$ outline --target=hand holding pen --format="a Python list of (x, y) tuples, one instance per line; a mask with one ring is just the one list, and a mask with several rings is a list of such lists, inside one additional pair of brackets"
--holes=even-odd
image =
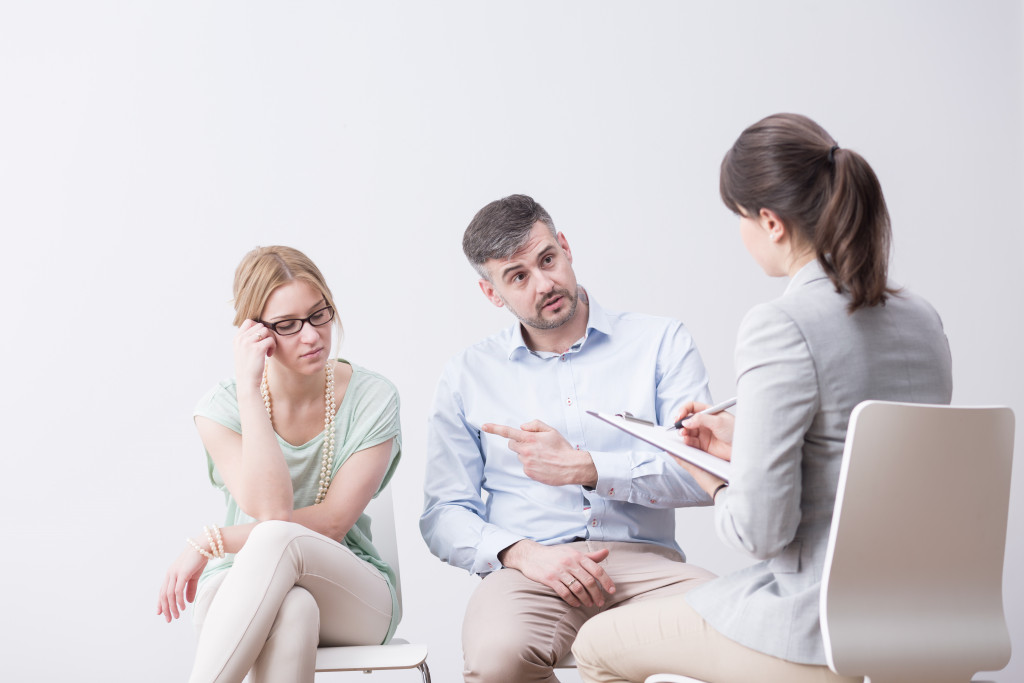
[(709, 407), (705, 404), (697, 402), (687, 402), (681, 409), (679, 414), (680, 416), (676, 421), (673, 426), (668, 428), (676, 430), (682, 429), (687, 421), (699, 415), (712, 415), (717, 414), (735, 405), (737, 401), (736, 397), (727, 400)]
[(676, 422), (671, 429), (681, 429), (680, 434), (687, 445), (694, 447), (726, 460), (731, 460), (731, 447), (735, 417), (731, 414), (723, 411), (736, 404), (736, 398), (711, 406), (697, 402), (688, 402), (681, 406)]

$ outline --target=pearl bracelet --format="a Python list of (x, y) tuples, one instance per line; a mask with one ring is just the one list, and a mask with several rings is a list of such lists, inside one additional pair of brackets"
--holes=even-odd
[(186, 537), (186, 541), (198, 552), (209, 560), (225, 558), (225, 554), (222, 534), (219, 528), (216, 524), (212, 524), (212, 532), (210, 527), (204, 525), (203, 530), (209, 545), (209, 550), (204, 549), (190, 537)]
[(216, 555), (220, 558), (224, 558), (225, 554), (222, 534), (219, 528), (216, 524), (211, 524), (216, 538), (217, 546), (217, 551)]
[(215, 559), (214, 555), (210, 552), (206, 550), (201, 547), (194, 541), (190, 537), (186, 537), (185, 541), (186, 540), (196, 551), (209, 560)]
[(208, 540), (210, 550), (214, 557), (219, 559), (224, 557), (223, 542), (220, 531), (216, 524), (210, 526), (212, 526), (216, 536), (216, 541), (209, 527), (205, 526), (203, 528), (205, 534)]

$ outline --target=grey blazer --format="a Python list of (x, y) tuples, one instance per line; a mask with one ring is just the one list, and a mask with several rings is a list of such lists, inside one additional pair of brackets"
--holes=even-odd
[(950, 350), (938, 315), (926, 301), (904, 290), (889, 297), (886, 304), (847, 314), (848, 297), (838, 293), (815, 260), (795, 275), (781, 299), (752, 308), (740, 326), (736, 350), (737, 400), (730, 486), (717, 495), (715, 510), (716, 533), (727, 543), (763, 561), (699, 587), (689, 594), (688, 601), (718, 632), (752, 649), (794, 662), (821, 665), (826, 663), (819, 621), (819, 589), (849, 417), (855, 405), (867, 399), (949, 404), (952, 386)]

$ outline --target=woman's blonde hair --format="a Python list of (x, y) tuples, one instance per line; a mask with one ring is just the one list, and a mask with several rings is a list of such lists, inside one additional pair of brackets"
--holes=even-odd
[(235, 315), (233, 323), (236, 327), (247, 319), (259, 320), (268, 299), (273, 291), (282, 285), (295, 281), (305, 282), (321, 293), (326, 303), (335, 310), (335, 323), (340, 334), (342, 330), (332, 295), (319, 269), (305, 254), (293, 248), (284, 246), (256, 247), (244, 256), (235, 273), (233, 288)]

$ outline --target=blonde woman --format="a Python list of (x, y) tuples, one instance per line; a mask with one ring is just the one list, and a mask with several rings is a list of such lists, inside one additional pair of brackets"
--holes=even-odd
[(159, 593), (158, 613), (170, 622), (194, 600), (194, 619), (199, 637), (191, 681), (240, 681), (251, 671), (253, 681), (313, 681), (317, 645), (380, 644), (390, 639), (399, 620), (394, 575), (372, 545), (365, 506), (390, 480), (401, 454), (398, 393), (386, 378), (332, 355), (334, 333), (341, 333), (332, 296), (318, 268), (304, 254), (290, 247), (274, 246), (254, 249), (243, 258), (234, 275), (235, 335), (234, 346), (235, 377), (219, 382), (197, 405), (194, 419), (206, 451), (209, 480), (226, 495), (227, 513), (223, 528), (213, 524), (191, 534), (167, 574)]

